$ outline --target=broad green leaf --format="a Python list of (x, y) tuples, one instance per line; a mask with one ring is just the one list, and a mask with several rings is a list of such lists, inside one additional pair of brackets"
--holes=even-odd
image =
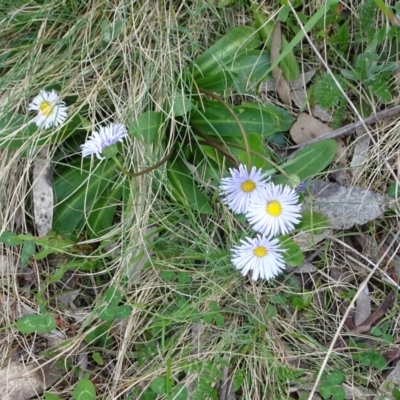
[(24, 242), (21, 253), (20, 263), (20, 267), (22, 268), (26, 265), (29, 260), (29, 257), (35, 253), (35, 244), (32, 240), (28, 240)]
[[(234, 112), (242, 124), (246, 134), (252, 133), (256, 133), (267, 139), (276, 132), (288, 130), (293, 122), (293, 118), (284, 110), (274, 106), (259, 105), (251, 103), (243, 103), (241, 106), (231, 107)], [(242, 135), (237, 122), (226, 107), (216, 101), (204, 100), (201, 107), (191, 113), (191, 123), (202, 132), (209, 135), (221, 137), (229, 136), (232, 137), (238, 137)]]
[(82, 161), (79, 159), (71, 164), (58, 170), (54, 183), (54, 188), (56, 204), (54, 211), (53, 228), (56, 231), (62, 233), (72, 233), (83, 219), (85, 215), (90, 215), (93, 205), (103, 194), (106, 189), (111, 183), (113, 178), (117, 172), (115, 164), (112, 160), (105, 160), (91, 168), (89, 158)]
[(105, 300), (111, 305), (117, 306), (120, 303), (122, 295), (120, 291), (117, 288), (111, 287), (109, 288), (108, 288), (105, 294)]
[(256, 89), (255, 85), (258, 84), (261, 79), (266, 80), (271, 79), (272, 75), (265, 76), (265, 71), (270, 67), (270, 56), (266, 51), (255, 50), (247, 52), (249, 53), (237, 57), (234, 62), (230, 70), (238, 76), (234, 83), (235, 85), (235, 89), (239, 92), (245, 93), (252, 92)]
[(54, 394), (49, 392), (45, 392), (44, 395), (44, 399), (47, 400), (62, 400), (62, 399)]
[(99, 352), (93, 352), (92, 357), (95, 362), (99, 365), (104, 365), (104, 360)]
[(1, 242), (9, 246), (14, 246), (19, 245), (23, 243), (23, 240), (20, 239), (18, 235), (13, 232), (7, 231), (5, 231), (0, 234), (0, 242)]
[(132, 307), (128, 305), (123, 305), (116, 307), (116, 316), (119, 318), (123, 319), (127, 318), (131, 315), (132, 311)]
[(332, 391), (333, 400), (344, 400), (346, 397), (346, 393), (343, 387), (341, 386), (336, 385), (334, 386), (333, 386), (331, 391)]
[(314, 234), (318, 234), (321, 233), (330, 226), (329, 219), (323, 215), (319, 213), (314, 212), (310, 210), (302, 211), (301, 223), (299, 224), (298, 228), (306, 232), (310, 232)]
[(345, 380), (345, 376), (342, 372), (336, 371), (335, 371), (328, 375), (327, 380), (332, 384), (338, 385), (342, 384)]
[[(272, 155), (268, 149), (265, 145), (262, 138), (259, 134), (255, 133), (247, 133), (247, 138), (250, 150), (259, 154), (262, 158), (251, 152), (251, 165), (257, 168), (261, 168), (265, 170), (271, 168), (272, 165), (262, 157), (269, 158), (272, 158)], [(232, 153), (235, 154), (237, 153), (238, 157), (240, 163), (247, 165), (247, 154), (245, 150), (239, 150), (236, 152), (234, 148), (231, 148)], [(241, 137), (240, 143), (243, 148), (245, 147), (243, 139)]]
[(199, 189), (193, 177), (185, 165), (181, 160), (177, 159), (169, 165), (167, 174), (170, 184), (172, 193), (176, 200), (182, 204), (203, 213), (211, 214), (212, 212), (208, 197)]
[(27, 315), (22, 317), (17, 320), (16, 326), (19, 331), (23, 333), (28, 334), (36, 332), (41, 333), (46, 333), (50, 332), (56, 328), (56, 322), (54, 316), (48, 314), (38, 315)]
[(105, 305), (100, 307), (98, 316), (99, 318), (100, 319), (104, 321), (113, 321), (117, 316), (116, 308), (115, 306)]
[(251, 50), (257, 49), (260, 45), (259, 35), (254, 28), (246, 26), (239, 26), (226, 34), (213, 45), (209, 48), (201, 55), (188, 67), (188, 71), (191, 71), (195, 80), (212, 74), (221, 69), (229, 68), (236, 57)]
[(166, 400), (186, 400), (189, 398), (188, 391), (185, 385), (183, 384), (179, 384), (175, 386), (171, 392), (166, 398)]
[(77, 384), (74, 389), (72, 393), (72, 396), (74, 400), (95, 400), (96, 398), (96, 392), (95, 387), (92, 382), (88, 379), (86, 378), (82, 378)]
[(228, 89), (232, 86), (235, 81), (236, 84), (236, 79), (237, 74), (226, 70), (220, 70), (211, 75), (208, 75), (202, 78), (199, 78), (196, 82), (197, 86), (201, 88), (201, 89), (205, 89), (217, 93), (221, 93)]
[(164, 118), (162, 112), (146, 111), (135, 120), (129, 127), (129, 133), (136, 138), (143, 141), (148, 144), (153, 144), (158, 142), (160, 138), (160, 132)]
[(158, 377), (154, 379), (151, 381), (150, 386), (153, 392), (157, 394), (166, 394), (167, 391), (166, 386), (166, 377)]
[(332, 395), (332, 386), (329, 382), (325, 381), (321, 383), (318, 389), (318, 391), (321, 396), (324, 400), (330, 399)]
[(288, 174), (295, 174), (302, 180), (313, 176), (322, 171), (333, 161), (337, 147), (337, 143), (332, 139), (326, 139), (319, 142), (312, 144), (305, 148), (298, 151), (294, 159), (287, 162), (281, 166)]
[[(290, 50), (280, 63), (280, 67), (283, 75), (285, 79), (289, 81), (293, 81), (297, 79), (300, 75), (300, 67), (298, 62), (291, 48)], [(282, 51), (284, 51), (289, 45), (287, 41), (282, 34)]]
[(69, 137), (72, 136), (81, 125), (81, 120), (79, 115), (74, 116), (71, 120), (59, 129), (48, 129), (46, 130), (40, 129), (33, 123), (28, 123), (25, 116), (9, 113), (0, 118), (0, 148), (9, 149), (18, 149), (26, 145), (27, 141), (32, 144), (35, 148), (39, 148), (45, 144), (60, 143)]
[(288, 236), (283, 236), (279, 238), (281, 245), (286, 251), (282, 253), (285, 263), (290, 266), (298, 266), (302, 264), (304, 260), (304, 256), (303, 253), (297, 244), (293, 240), (293, 239)]
[(113, 323), (112, 321), (108, 322), (105, 322), (98, 326), (86, 335), (84, 339), (86, 343), (93, 345), (99, 344), (99, 342), (104, 342), (107, 340), (108, 332), (111, 327)]
[(87, 227), (88, 225), (87, 233), (90, 238), (97, 238), (105, 234), (110, 231), (113, 225), (114, 218), (117, 207), (121, 200), (123, 189), (123, 184), (118, 184), (118, 183), (112, 187), (110, 187), (106, 190), (105, 194), (96, 201), (87, 219)]
[(174, 117), (182, 116), (185, 115), (192, 109), (193, 105), (191, 101), (188, 97), (181, 93), (179, 93), (174, 97), (173, 108)]
[(160, 275), (163, 280), (167, 281), (171, 281), (175, 280), (177, 275), (174, 271), (170, 271), (164, 270), (163, 272), (162, 270)]

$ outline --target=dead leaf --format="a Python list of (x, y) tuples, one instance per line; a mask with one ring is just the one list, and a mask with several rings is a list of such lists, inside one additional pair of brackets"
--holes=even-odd
[(365, 133), (364, 129), (356, 129), (357, 140), (356, 140), (352, 159), (350, 163), (350, 167), (352, 168), (353, 178), (353, 182), (356, 182), (360, 176), (362, 172), (362, 167), (364, 163), (368, 160), (368, 153), (370, 142), (370, 136)]
[(0, 370), (0, 398), (4, 400), (22, 400), (29, 399), (42, 393), (47, 388), (52, 385), (65, 375), (65, 370), (58, 367), (58, 363), (52, 363), (46, 364), (41, 367), (36, 363), (24, 364), (20, 362), (10, 361), (6, 367)]
[(369, 331), (373, 325), (377, 323), (380, 319), (384, 317), (386, 313), (393, 304), (395, 297), (395, 291), (390, 291), (386, 298), (379, 308), (371, 315), (367, 319), (350, 331), (350, 333), (354, 333), (359, 334), (364, 333)]
[(332, 129), (324, 123), (306, 113), (303, 112), (298, 115), (297, 121), (291, 126), (290, 133), (292, 138), (296, 144), (301, 144), (313, 139), (320, 137), (324, 134), (332, 131)]
[(366, 284), (364, 288), (359, 294), (357, 300), (356, 309), (355, 313), (354, 320), (356, 327), (366, 320), (371, 316), (371, 304), (368, 287)]
[[(297, 79), (293, 81), (289, 81), (289, 86), (291, 91), (296, 91), (302, 89), (303, 91), (306, 86), (310, 81), (315, 74), (316, 73), (316, 69), (312, 69), (312, 70), (306, 72), (300, 75)], [(260, 86), (260, 92), (276, 91), (276, 81), (273, 77), (271, 80), (262, 82)]]
[(307, 198), (302, 209), (311, 209), (326, 216), (330, 221), (330, 228), (335, 229), (348, 229), (355, 225), (362, 225), (381, 216), (384, 212), (386, 208), (386, 197), (378, 193), (357, 186), (349, 187), (345, 187), (335, 183), (317, 181), (310, 183), (309, 188), (311, 196)]
[[(33, 205), (36, 229), (39, 236), (45, 236), (52, 226), (53, 212), (54, 201), (53, 196), (52, 173), (50, 161), (44, 160), (36, 160), (33, 166), (32, 175), (33, 182), (32, 189)], [(47, 157), (47, 147), (43, 147), (38, 153), (37, 157)]]
[[(283, 103), (289, 106), (291, 105), (290, 93), (290, 89), (288, 84), (283, 75), (281, 68), (277, 65), (272, 71), (272, 75), (276, 81), (276, 90), (280, 98)], [(282, 37), (281, 32), (280, 22), (278, 21), (275, 25), (274, 32), (272, 37), (271, 52), (271, 61), (272, 65), (280, 56), (281, 45), (281, 41)]]
[(333, 117), (333, 114), (329, 113), (317, 104), (312, 109), (312, 115), (319, 120), (325, 122), (331, 122)]

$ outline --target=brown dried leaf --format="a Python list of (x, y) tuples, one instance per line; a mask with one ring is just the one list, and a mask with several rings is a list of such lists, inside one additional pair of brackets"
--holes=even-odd
[(296, 144), (301, 144), (313, 139), (317, 138), (324, 134), (333, 131), (330, 127), (325, 124), (317, 119), (306, 113), (303, 112), (298, 115), (297, 121), (291, 126), (290, 133), (292, 138)]
[[(35, 221), (36, 228), (39, 236), (45, 236), (52, 226), (53, 212), (54, 201), (53, 196), (52, 173), (50, 162), (45, 160), (37, 160), (33, 166), (32, 175), (33, 180), (32, 191), (33, 202)], [(38, 157), (42, 156), (46, 157), (46, 146), (38, 153)]]
[[(272, 71), (272, 75), (276, 81), (276, 90), (280, 98), (283, 103), (289, 106), (291, 105), (290, 93), (290, 89), (288, 84), (283, 76), (282, 71), (278, 64)], [(273, 63), (277, 60), (280, 55), (281, 45), (281, 31), (280, 22), (278, 21), (275, 25), (274, 32), (272, 37), (271, 52), (271, 63)]]
[(312, 208), (314, 212), (321, 213), (330, 219), (330, 228), (335, 229), (348, 229), (356, 224), (362, 225), (381, 216), (385, 210), (387, 205), (386, 197), (378, 193), (357, 186), (349, 187), (345, 187), (335, 183), (316, 181), (309, 184), (309, 189), (312, 197), (308, 198), (304, 204), (302, 209), (308, 209)]
[(59, 368), (56, 363), (43, 365), (42, 367), (36, 363), (31, 363), (26, 365), (15, 361), (10, 361), (6, 367), (0, 370), (0, 398), (4, 400), (23, 400), (32, 398), (33, 396), (41, 394), (46, 388), (52, 385), (62, 377), (65, 375), (65, 371)]
[(368, 332), (374, 324), (376, 324), (381, 318), (385, 316), (386, 313), (393, 304), (395, 297), (395, 292), (391, 291), (386, 298), (380, 307), (362, 323), (349, 332), (358, 334)]
[(354, 320), (356, 327), (362, 323), (362, 322), (367, 320), (371, 315), (371, 304), (368, 287), (367, 284), (359, 294), (357, 300), (355, 316), (354, 315)]

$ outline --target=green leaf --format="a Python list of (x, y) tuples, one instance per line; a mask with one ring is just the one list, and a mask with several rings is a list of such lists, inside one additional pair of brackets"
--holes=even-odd
[(44, 399), (47, 400), (62, 400), (62, 399), (54, 394), (49, 392), (45, 392), (44, 395)]
[(373, 353), (371, 361), (373, 366), (377, 369), (383, 369), (386, 365), (387, 363), (385, 358), (379, 353), (375, 352)]
[(337, 147), (336, 141), (332, 139), (326, 139), (312, 144), (305, 148), (298, 151), (295, 158), (286, 163), (281, 166), (286, 172), (288, 174), (295, 174), (302, 180), (313, 176), (322, 171), (333, 161)]
[(98, 326), (89, 333), (86, 335), (84, 339), (86, 343), (93, 345), (99, 344), (100, 342), (104, 342), (107, 340), (108, 332), (111, 327), (113, 322), (109, 321), (110, 322), (105, 322)]
[(160, 273), (162, 279), (166, 281), (172, 281), (176, 279), (177, 274), (173, 271), (162, 271), (161, 274)]
[(23, 240), (20, 239), (18, 235), (12, 232), (8, 231), (5, 231), (0, 234), (0, 242), (1, 242), (9, 246), (14, 246), (19, 245), (23, 243)]
[(189, 112), (190, 112), (193, 106), (192, 102), (191, 101), (188, 97), (181, 93), (178, 93), (174, 98), (173, 105), (173, 109), (174, 117), (177, 117), (185, 115)]
[(109, 232), (113, 226), (116, 209), (121, 201), (122, 194), (124, 189), (122, 184), (116, 183), (116, 185), (107, 189), (104, 195), (95, 202), (87, 220), (87, 231), (88, 235), (91, 239), (99, 237)]
[(394, 389), (393, 387), (392, 393), (394, 400), (400, 400), (400, 390), (395, 387)]
[[(80, 127), (81, 123), (80, 117), (76, 115), (66, 124), (59, 129), (53, 131), (49, 130), (40, 129), (33, 123), (27, 124), (26, 116), (15, 114), (10, 112), (4, 115), (0, 119), (0, 148), (7, 149), (19, 149), (28, 142), (33, 143), (35, 148), (39, 148), (45, 144), (60, 143), (77, 132), (75, 131)], [(28, 152), (33, 148), (29, 148)]]
[(282, 253), (285, 263), (290, 266), (298, 266), (302, 264), (304, 260), (304, 255), (300, 248), (293, 240), (293, 239), (288, 236), (282, 236), (279, 238), (282, 248), (287, 250), (283, 253)]
[(247, 52), (249, 53), (236, 57), (230, 70), (237, 75), (237, 77), (234, 82), (236, 91), (243, 93), (252, 93), (261, 79), (266, 80), (271, 80), (272, 75), (265, 76), (265, 71), (270, 67), (270, 56), (267, 51), (254, 50)]
[[(231, 107), (243, 126), (246, 133), (256, 133), (267, 139), (271, 137), (276, 131), (285, 131), (289, 129), (293, 122), (293, 118), (284, 109), (271, 105), (262, 105), (245, 102), (239, 106)], [(190, 120), (193, 125), (205, 134), (221, 137), (229, 136), (234, 137), (240, 137), (242, 134), (235, 119), (231, 114), (228, 109), (218, 102), (210, 100), (203, 100), (202, 107), (192, 111)]]
[(331, 225), (328, 218), (321, 214), (310, 210), (305, 210), (307, 211), (302, 211), (302, 215), (300, 224), (299, 224), (298, 228), (306, 232), (310, 232), (315, 235), (321, 233)]
[(154, 379), (153, 379), (151, 383), (150, 382), (150, 387), (154, 393), (159, 394), (165, 394), (167, 393), (166, 384), (166, 377), (158, 377)]
[(72, 393), (72, 396), (74, 400), (95, 400), (96, 398), (96, 392), (95, 387), (92, 382), (88, 379), (86, 378), (82, 378), (77, 384), (74, 389)]
[(98, 318), (104, 321), (113, 321), (117, 316), (117, 311), (115, 306), (107, 305), (102, 305), (104, 306), (100, 306), (99, 311)]
[(234, 82), (236, 82), (236, 74), (226, 70), (220, 70), (213, 74), (200, 78), (196, 82), (201, 89), (205, 89), (217, 93), (223, 92), (231, 87)]
[(92, 169), (90, 165), (92, 160), (86, 159), (83, 162), (79, 159), (73, 163), (58, 170), (54, 183), (54, 188), (56, 204), (54, 211), (53, 228), (56, 231), (62, 233), (72, 233), (83, 219), (85, 215), (89, 215), (92, 208), (95, 203), (103, 194), (109, 185), (111, 185), (113, 177), (116, 175), (117, 171), (113, 160), (104, 160)]
[(326, 381), (321, 383), (318, 389), (318, 391), (321, 396), (324, 400), (330, 399), (332, 395), (332, 384)]
[(218, 303), (216, 301), (212, 300), (211, 302), (210, 300), (209, 306), (212, 311), (217, 312), (220, 310)]
[(166, 400), (187, 400), (188, 398), (188, 391), (184, 384), (177, 384), (171, 392), (166, 398)]
[(236, 57), (251, 50), (257, 49), (260, 45), (259, 35), (254, 28), (246, 26), (239, 26), (226, 34), (213, 45), (209, 48), (201, 55), (187, 68), (192, 74), (194, 79), (196, 80), (202, 77), (210, 75), (219, 70), (224, 69), (230, 66)]
[(331, 390), (332, 391), (332, 395), (334, 400), (344, 400), (346, 397), (346, 393), (343, 387), (339, 386), (333, 386)]
[(134, 137), (138, 139), (143, 141), (148, 144), (153, 144), (159, 142), (160, 138), (160, 132), (163, 133), (162, 126), (164, 119), (162, 112), (147, 111), (140, 115), (129, 127), (129, 133)]
[(216, 324), (217, 327), (223, 327), (225, 323), (225, 321), (223, 315), (221, 313), (217, 313), (215, 316)]
[(342, 384), (345, 380), (345, 374), (339, 371), (335, 371), (328, 375), (327, 379), (331, 384), (338, 385)]
[(182, 204), (203, 213), (211, 214), (213, 211), (208, 198), (198, 187), (194, 179), (184, 163), (181, 160), (177, 159), (171, 164), (169, 162), (169, 166), (167, 174), (171, 187), (171, 191), (176, 200)]
[(35, 253), (35, 244), (33, 241), (29, 240), (28, 240), (24, 242), (21, 253), (20, 263), (20, 267), (22, 268), (26, 265), (29, 260), (29, 257)]
[(116, 316), (119, 318), (123, 319), (127, 318), (131, 315), (132, 309), (132, 307), (128, 305), (121, 305), (116, 308)]
[(25, 334), (28, 334), (36, 332), (41, 333), (46, 333), (50, 332), (56, 328), (56, 322), (54, 316), (47, 314), (41, 315), (27, 315), (22, 317), (17, 320), (16, 326), (19, 331)]
[(102, 366), (103, 364), (104, 366), (104, 360), (99, 352), (94, 352), (92, 355), (93, 359), (97, 364)]
[(190, 277), (188, 273), (186, 272), (181, 272), (179, 273), (178, 274), (178, 283), (181, 284), (185, 284), (190, 282)]
[(116, 288), (115, 287), (111, 287), (109, 288), (108, 288), (105, 294), (105, 300), (111, 305), (117, 306), (120, 303), (122, 295), (120, 291)]
[[(263, 139), (259, 134), (255, 133), (247, 133), (247, 139), (249, 146), (250, 150), (260, 155), (259, 156), (251, 152), (251, 165), (265, 170), (270, 168), (273, 166), (261, 157), (265, 157), (271, 159), (272, 155), (269, 151), (267, 146), (265, 146)], [(238, 150), (228, 145), (233, 155), (237, 155), (239, 162), (246, 165), (247, 163), (247, 154), (245, 150)], [(245, 147), (243, 138), (240, 138), (240, 144), (244, 149)]]
[(54, 273), (50, 275), (48, 279), (48, 283), (53, 283), (61, 281), (61, 280), (65, 274), (68, 270), (82, 270), (80, 271), (89, 270), (90, 268), (90, 262), (82, 262), (82, 260), (76, 260), (76, 259), (61, 265), (60, 266)]

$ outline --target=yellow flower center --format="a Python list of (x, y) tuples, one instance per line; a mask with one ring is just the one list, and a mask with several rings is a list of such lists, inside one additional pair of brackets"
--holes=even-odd
[(263, 246), (259, 246), (253, 250), (254, 255), (260, 258), (264, 257), (268, 254), (268, 250)]
[(51, 103), (47, 101), (42, 101), (40, 105), (39, 106), (40, 111), (46, 116), (49, 116), (47, 115), (51, 114), (53, 108), (52, 107)]
[(241, 184), (241, 187), (242, 191), (247, 193), (251, 192), (256, 189), (256, 184), (251, 180), (247, 180)]
[(281, 204), (277, 201), (275, 200), (273, 200), (268, 202), (266, 208), (266, 212), (270, 215), (274, 217), (276, 217), (280, 216), (282, 212), (282, 208)]

